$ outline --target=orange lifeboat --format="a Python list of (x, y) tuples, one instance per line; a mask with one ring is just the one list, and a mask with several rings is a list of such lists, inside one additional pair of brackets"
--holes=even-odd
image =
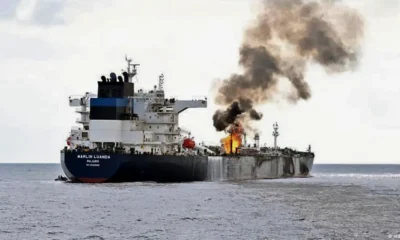
[(195, 141), (189, 138), (185, 138), (182, 145), (184, 149), (185, 148), (192, 149), (195, 147)]

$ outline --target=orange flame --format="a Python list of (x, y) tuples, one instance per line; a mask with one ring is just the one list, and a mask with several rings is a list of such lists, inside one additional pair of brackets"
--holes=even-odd
[(224, 149), (227, 154), (239, 152), (239, 149), (237, 149), (241, 146), (242, 140), (242, 135), (244, 131), (242, 125), (237, 121), (229, 127), (228, 131), (229, 135), (221, 140), (221, 142), (223, 145)]

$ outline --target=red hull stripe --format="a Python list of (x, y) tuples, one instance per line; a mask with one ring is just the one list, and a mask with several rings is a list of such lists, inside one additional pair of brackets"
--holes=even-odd
[(78, 182), (79, 181), (83, 183), (101, 183), (106, 181), (108, 179), (106, 178), (78, 178)]

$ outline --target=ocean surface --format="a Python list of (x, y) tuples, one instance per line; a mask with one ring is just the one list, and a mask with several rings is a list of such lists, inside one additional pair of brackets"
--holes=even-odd
[(400, 165), (314, 165), (311, 178), (266, 180), (235, 182), (204, 182), (177, 184), (135, 183), (111, 184), (77, 184), (53, 181), (59, 174), (63, 174), (59, 164), (0, 164), (0, 239), (12, 240), (33, 239), (135, 239), (205, 239), (338, 239), (400, 239)]

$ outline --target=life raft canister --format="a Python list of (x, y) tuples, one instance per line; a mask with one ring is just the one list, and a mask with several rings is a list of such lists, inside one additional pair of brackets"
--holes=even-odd
[(70, 146), (71, 146), (71, 139), (73, 138), (69, 137), (67, 139), (67, 145)]

